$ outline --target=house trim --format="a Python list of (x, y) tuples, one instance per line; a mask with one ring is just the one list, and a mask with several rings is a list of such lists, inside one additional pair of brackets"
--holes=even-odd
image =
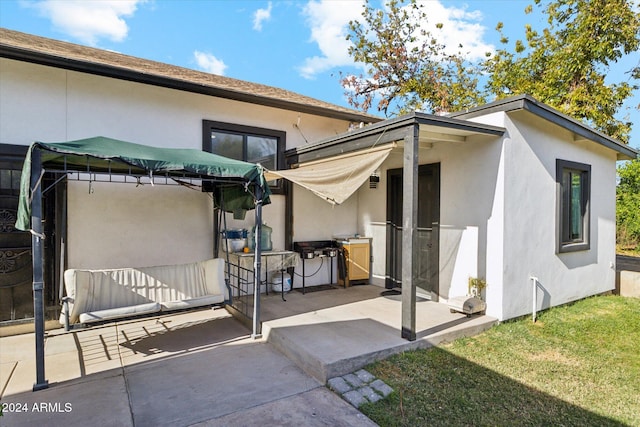
[[(591, 165), (560, 159), (556, 159), (556, 205), (557, 203), (556, 215), (557, 233), (556, 231), (557, 245), (557, 253), (563, 253), (590, 250), (591, 198)], [(582, 219), (582, 223), (583, 235), (581, 240), (575, 241), (563, 242), (564, 227), (563, 222), (564, 213), (563, 182), (563, 172), (568, 169), (581, 172)]]
[[(286, 132), (278, 130), (252, 126), (248, 126), (235, 123), (217, 121), (204, 119), (203, 121), (202, 144), (203, 151), (213, 153), (211, 137), (211, 130), (218, 130), (244, 136), (242, 137), (250, 136), (267, 137), (277, 139), (277, 152), (276, 159), (277, 163), (276, 170), (285, 169), (285, 164)], [(283, 180), (279, 179), (276, 184), (269, 186), (273, 194), (283, 194)], [(244, 158), (237, 160), (250, 161)]]
[(627, 145), (591, 128), (543, 103), (539, 102), (529, 95), (519, 95), (513, 97), (507, 98), (461, 112), (451, 114), (447, 117), (457, 118), (465, 120), (498, 112), (504, 112), (506, 113), (521, 110), (528, 111), (540, 117), (566, 129), (572, 132), (577, 136), (576, 140), (584, 138), (604, 146), (617, 152), (618, 160), (632, 160), (638, 157), (638, 151)]
[(480, 134), (498, 136), (503, 136), (505, 128), (441, 116), (437, 116), (418, 112), (415, 112), (395, 118), (386, 120), (326, 139), (310, 145), (294, 148), (285, 153), (288, 163), (293, 164), (316, 160), (368, 148), (374, 146), (396, 141), (404, 141), (408, 132), (413, 132), (414, 124), (419, 126), (419, 132), (427, 132), (436, 130), (439, 134), (463, 137)]

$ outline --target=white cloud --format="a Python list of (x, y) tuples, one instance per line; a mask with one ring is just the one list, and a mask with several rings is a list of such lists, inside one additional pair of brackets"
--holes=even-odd
[(258, 9), (254, 14), (253, 29), (257, 31), (262, 31), (262, 23), (265, 21), (269, 21), (271, 17), (272, 6), (272, 2), (270, 0), (266, 9)]
[(138, 5), (148, 0), (95, 0), (91, 1), (75, 0), (58, 1), (54, 0), (43, 0), (34, 2), (24, 2), (26, 6), (36, 9), (43, 16), (50, 19), (55, 29), (90, 45), (95, 46), (100, 38), (105, 38), (117, 42), (124, 40), (128, 33), (128, 27), (124, 18), (132, 17), (136, 10)]
[[(469, 60), (484, 59), (487, 52), (493, 52), (495, 49), (494, 45), (486, 44), (483, 39), (486, 27), (481, 24), (483, 17), (481, 11), (469, 11), (466, 6), (462, 8), (450, 7), (445, 7), (441, 1), (419, 1), (423, 5), (428, 19), (428, 30), (437, 37), (438, 41), (446, 46), (447, 53), (453, 54), (460, 51), (466, 55)], [(442, 29), (437, 29), (436, 26), (439, 23), (443, 25)], [(463, 45), (462, 50), (458, 46)]]
[[(348, 54), (349, 42), (345, 39), (349, 21), (358, 19), (362, 22), (363, 1), (338, 2), (329, 0), (310, 0), (302, 12), (311, 31), (310, 41), (318, 45), (322, 55), (310, 57), (299, 68), (300, 73), (303, 77), (311, 79), (317, 74), (339, 66), (356, 65)], [(471, 60), (484, 58), (486, 52), (495, 50), (494, 46), (484, 43), (483, 38), (486, 27), (481, 24), (483, 17), (480, 11), (470, 11), (466, 8), (445, 7), (441, 1), (431, 0), (421, 0), (428, 17), (428, 29), (437, 36), (440, 42), (446, 45), (448, 53), (456, 53), (460, 50), (458, 45), (463, 44), (462, 52)], [(439, 23), (443, 24), (441, 31), (435, 27)]]
[(349, 21), (361, 18), (363, 1), (350, 1), (340, 2), (325, 0), (310, 0), (304, 8), (303, 13), (311, 30), (311, 42), (316, 43), (322, 55), (307, 58), (303, 65), (299, 67), (300, 74), (306, 78), (312, 78), (317, 74), (338, 66), (353, 65), (353, 61), (348, 53), (349, 43), (345, 38)]
[(199, 68), (207, 72), (214, 74), (220, 75), (224, 75), (224, 72), (227, 66), (223, 61), (217, 58), (211, 54), (198, 51), (194, 51), (194, 57)]

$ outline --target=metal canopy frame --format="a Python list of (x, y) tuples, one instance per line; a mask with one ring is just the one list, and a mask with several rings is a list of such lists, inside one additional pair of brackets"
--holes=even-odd
[[(44, 335), (45, 335), (44, 306), (44, 283), (43, 218), (42, 200), (43, 194), (65, 178), (82, 181), (95, 182), (104, 182), (161, 185), (182, 185), (190, 187), (211, 183), (215, 186), (221, 187), (242, 185), (253, 196), (255, 204), (255, 219), (256, 223), (254, 265), (254, 300), (252, 337), (261, 338), (259, 277), (261, 277), (261, 255), (262, 249), (261, 240), (263, 195), (264, 189), (251, 180), (239, 178), (224, 178), (215, 176), (183, 172), (167, 172), (154, 176), (152, 171), (134, 167), (123, 161), (107, 159), (107, 167), (91, 167), (89, 160), (94, 156), (80, 155), (87, 158), (87, 165), (75, 165), (68, 162), (66, 153), (61, 166), (59, 159), (50, 168), (43, 164), (41, 152), (45, 148), (34, 146), (31, 155), (30, 189), (33, 279), (36, 366), (36, 381), (33, 387), (33, 392), (48, 388), (49, 384), (45, 374)], [(51, 185), (45, 189), (42, 188), (42, 177), (46, 171), (59, 175)], [(114, 180), (114, 176), (123, 176), (125, 180)], [(133, 177), (136, 181), (127, 181), (127, 177)]]

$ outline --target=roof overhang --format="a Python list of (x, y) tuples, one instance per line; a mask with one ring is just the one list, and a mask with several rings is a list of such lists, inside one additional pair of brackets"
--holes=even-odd
[[(214, 75), (171, 65), (125, 55), (4, 29), (0, 29), (7, 36), (0, 39), (0, 57), (15, 60), (105, 77), (145, 84), (243, 102), (347, 121), (372, 123), (383, 119), (378, 117), (277, 88), (248, 82), (252, 86), (239, 91), (242, 81), (222, 76)], [(192, 81), (187, 78), (176, 78), (171, 75), (172, 70), (195, 77)], [(216, 79), (216, 83), (208, 83), (206, 76)], [(125, 64), (138, 64), (131, 67)], [(20, 42), (13, 39), (20, 38)]]
[(415, 112), (395, 118), (389, 119), (323, 140), (316, 143), (291, 149), (286, 152), (288, 164), (295, 164), (307, 162), (357, 151), (392, 142), (403, 143), (410, 129), (412, 134), (414, 125), (419, 125), (419, 143), (422, 148), (430, 148), (433, 142), (465, 142), (469, 136), (480, 135), (501, 136), (506, 132), (504, 128), (442, 116), (438, 116), (417, 112)]
[(471, 109), (467, 111), (450, 114), (449, 117), (467, 120), (468, 119), (486, 115), (497, 112), (503, 112), (507, 113), (517, 111), (527, 111), (566, 129), (572, 132), (574, 136), (574, 141), (578, 141), (585, 140), (594, 142), (616, 151), (618, 160), (632, 160), (637, 158), (639, 153), (638, 151), (619, 141), (593, 129), (579, 121), (572, 118), (543, 103), (528, 95), (520, 95), (500, 100)]

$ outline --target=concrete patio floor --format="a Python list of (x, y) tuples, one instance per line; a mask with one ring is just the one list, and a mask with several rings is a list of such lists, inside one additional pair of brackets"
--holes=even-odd
[(371, 285), (345, 287), (340, 287), (303, 294), (297, 290), (286, 294), (287, 301), (283, 302), (279, 295), (271, 294), (261, 299), (264, 339), (273, 345), (310, 375), (325, 383), (331, 378), (352, 372), (370, 363), (407, 350), (426, 348), (464, 336), (476, 335), (497, 323), (497, 319), (488, 316), (474, 315), (470, 317), (459, 313), (451, 313), (448, 306), (417, 297), (416, 322), (417, 339), (411, 342), (401, 338), (401, 294)]
[(275, 293), (262, 297), (263, 339), (253, 340), (246, 328), (223, 309), (210, 309), (120, 322), (67, 332), (60, 329), (47, 332), (45, 344), (46, 374), (50, 388), (36, 392), (31, 391), (35, 378), (34, 335), (28, 334), (0, 338), (0, 399), (6, 409), (0, 426), (63, 425), (137, 426), (252, 425), (365, 426), (376, 425), (324, 386), (328, 378), (354, 371), (370, 362), (407, 349), (427, 347), (465, 335), (472, 335), (490, 327), (497, 320), (483, 316), (468, 317), (450, 313), (445, 305), (424, 301), (417, 303), (418, 339), (412, 343), (400, 338), (400, 295), (387, 295), (384, 289), (369, 285), (310, 292), (304, 295), (297, 291), (287, 293), (285, 302)]

